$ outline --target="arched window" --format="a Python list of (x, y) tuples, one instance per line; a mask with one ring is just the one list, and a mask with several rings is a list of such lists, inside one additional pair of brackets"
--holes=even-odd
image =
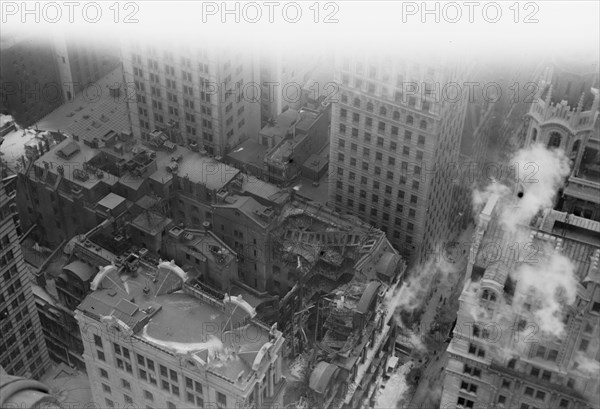
[(380, 114), (381, 116), (385, 116), (387, 115), (387, 111), (385, 107), (381, 107), (380, 110)]
[(532, 142), (536, 142), (537, 138), (538, 131), (534, 127), (532, 134)]
[(400, 115), (398, 111), (394, 111), (393, 114), (393, 119), (396, 120), (400, 120)]
[(407, 116), (406, 121), (407, 125), (412, 125), (414, 121), (412, 116), (408, 115), (410, 116)]
[(359, 98), (355, 98), (353, 103), (354, 107), (355, 107), (359, 108), (361, 104), (361, 103)]
[(427, 127), (427, 122), (425, 120), (421, 120), (420, 123), (420, 129), (421, 129), (425, 130)]
[(548, 144), (548, 148), (559, 148), (561, 144), (561, 136), (558, 132), (554, 132), (550, 134), (550, 136)]
[(572, 154), (575, 155), (578, 153), (580, 145), (581, 140), (578, 140), (574, 142), (572, 149)]
[(370, 102), (368, 102), (366, 108), (367, 111), (372, 112), (374, 108), (372, 103)]

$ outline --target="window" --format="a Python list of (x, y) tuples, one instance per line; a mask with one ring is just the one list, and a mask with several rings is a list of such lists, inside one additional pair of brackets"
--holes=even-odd
[(169, 401), (166, 402), (167, 406), (167, 409), (177, 409), (175, 404)]
[(581, 339), (579, 347), (580, 352), (581, 351), (586, 352), (589, 346), (589, 340), (585, 339)]
[(107, 398), (105, 398), (105, 402), (107, 406), (107, 407), (112, 408), (114, 407), (114, 402), (111, 400)]
[(225, 395), (222, 393), (217, 391), (216, 393), (217, 395), (217, 403), (225, 407), (227, 406), (227, 400), (226, 395)]
[(536, 393), (535, 398), (541, 400), (545, 400), (546, 395), (545, 392), (538, 390)]
[(498, 398), (498, 404), (504, 405), (506, 402), (506, 397), (503, 395), (499, 395)]
[(594, 302), (592, 305), (591, 311), (596, 313), (600, 313), (600, 302)]
[(131, 390), (131, 386), (130, 382), (124, 379), (121, 379), (122, 386), (124, 389)]
[(460, 406), (468, 408), (473, 408), (474, 406), (474, 401), (469, 400), (462, 397), (458, 397), (457, 404)]
[(503, 379), (502, 381), (502, 385), (501, 385), (503, 389), (510, 389), (511, 387), (511, 381), (507, 380), (508, 379)]
[(543, 370), (542, 373), (542, 377), (541, 375), (542, 380), (550, 382), (551, 378), (551, 372), (546, 370)]
[(111, 393), (111, 389), (110, 386), (106, 385), (107, 384), (102, 384), (102, 389), (103, 387), (104, 392), (109, 393)]
[(95, 334), (94, 335), (94, 339), (95, 345), (101, 348), (103, 347), (102, 341), (101, 337)]
[(530, 387), (526, 387), (524, 393), (526, 396), (533, 397), (534, 393), (534, 389)]
[(485, 357), (485, 352), (483, 349), (472, 343), (470, 343), (469, 346), (469, 350), (468, 350), (470, 354), (473, 354), (483, 358)]
[(463, 381), (461, 383), (460, 389), (464, 390), (471, 393), (477, 393), (477, 385), (467, 382)]
[(100, 367), (99, 372), (101, 377), (107, 379), (108, 379), (108, 375), (107, 371), (101, 368)]
[(536, 353), (536, 357), (543, 358), (545, 357), (546, 353), (546, 347), (542, 346), (538, 346)]
[(126, 394), (124, 394), (124, 400), (126, 404), (133, 404), (133, 400), (132, 397)]

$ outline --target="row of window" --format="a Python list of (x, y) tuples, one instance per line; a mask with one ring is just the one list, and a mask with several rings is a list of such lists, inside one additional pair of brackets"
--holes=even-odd
[[(388, 146), (389, 152), (397, 152), (398, 146), (397, 141), (390, 141)], [(358, 154), (358, 144), (351, 141), (350, 146), (350, 152), (354, 154)], [(404, 145), (402, 148), (402, 154), (405, 156), (410, 156), (411, 152), (410, 146)], [(339, 137), (338, 142), (338, 146), (341, 150), (345, 150), (346, 146), (345, 140)], [(377, 147), (384, 149), (384, 137), (377, 137)], [(363, 157), (370, 157), (370, 148), (363, 146), (362, 148)], [(420, 150), (416, 150), (416, 159), (421, 161), (424, 157), (424, 152)], [(395, 157), (390, 155), (389, 158), (389, 165), (394, 166), (395, 164)], [(369, 137), (369, 143), (370, 141), (370, 135)], [(339, 152), (342, 154), (344, 152)]]
[[(414, 117), (411, 115), (407, 115), (405, 120), (406, 126), (414, 126)], [(356, 112), (352, 112), (352, 122), (356, 123), (360, 123), (360, 114)], [(342, 119), (346, 119), (349, 117), (347, 109), (341, 107), (340, 112), (340, 116)], [(426, 120), (421, 120), (419, 123), (419, 129), (426, 130), (428, 126)], [(386, 117), (388, 113), (386, 108), (382, 106), (379, 110), (379, 116)], [(395, 121), (400, 121), (400, 113), (397, 111), (393, 111), (392, 118)], [(365, 115), (365, 124), (368, 126), (372, 126), (373, 118)], [(353, 104), (354, 108), (361, 108), (361, 102), (359, 98), (355, 98)], [(366, 105), (366, 112), (373, 112), (374, 108), (372, 103), (368, 102)], [(380, 125), (384, 122), (379, 122)], [(385, 122), (383, 127), (385, 129)]]
[[(135, 353), (138, 367), (139, 378), (157, 387), (160, 379), (160, 386), (162, 390), (169, 392), (175, 396), (183, 399), (180, 392), (179, 375), (176, 371), (161, 364), (158, 365), (158, 374), (156, 371), (156, 365), (153, 360), (138, 353)], [(188, 402), (193, 403), (203, 408), (203, 385), (200, 383), (184, 375), (185, 383), (185, 398)], [(129, 349), (116, 343), (113, 343), (113, 349), (116, 357), (117, 367), (133, 375), (131, 360), (131, 353)], [(217, 391), (217, 400), (219, 404), (226, 406), (227, 398), (223, 393)], [(94, 334), (94, 339), (95, 345), (99, 348), (103, 348), (102, 338)], [(122, 379), (123, 388), (131, 390), (131, 386), (129, 382)], [(108, 380), (108, 374), (104, 369), (100, 369), (100, 376)], [(152, 396), (146, 390), (146, 399), (153, 400)], [(98, 355), (100, 360), (105, 361), (104, 353)]]

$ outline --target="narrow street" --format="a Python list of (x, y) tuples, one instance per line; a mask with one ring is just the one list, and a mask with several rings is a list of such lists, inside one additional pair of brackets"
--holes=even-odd
[[(460, 236), (457, 240), (460, 244), (459, 248), (466, 250), (461, 250), (452, 268), (453, 272), (447, 276), (447, 279), (441, 279), (431, 297), (427, 302), (426, 308), (421, 319), (421, 339), (424, 341), (430, 330), (436, 323), (445, 324), (454, 320), (458, 307), (458, 298), (461, 290), (456, 288), (458, 280), (463, 277), (468, 261), (468, 251), (465, 243), (470, 243), (474, 227), (470, 225)], [(411, 408), (429, 408), (437, 403), (441, 395), (443, 379), (443, 370), (447, 362), (446, 351), (448, 344), (445, 339), (446, 333), (436, 333), (434, 337), (433, 350), (428, 351), (429, 360), (423, 370), (421, 380), (410, 401)], [(448, 256), (447, 261), (453, 261)]]

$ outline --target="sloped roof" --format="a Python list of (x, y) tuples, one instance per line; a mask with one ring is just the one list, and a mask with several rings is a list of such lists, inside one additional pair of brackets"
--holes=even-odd
[(388, 277), (393, 277), (398, 263), (400, 259), (400, 256), (391, 252), (385, 252), (380, 258), (376, 266), (376, 272), (382, 274)]
[(336, 365), (321, 361), (317, 365), (311, 374), (309, 381), (309, 387), (314, 391), (321, 394), (325, 391), (328, 385), (339, 369)]
[(381, 285), (381, 283), (377, 281), (373, 281), (368, 284), (356, 308), (356, 311), (362, 314), (366, 313), (368, 310), (368, 308), (372, 301), (377, 295), (379, 289)]
[(63, 267), (63, 269), (71, 272), (77, 276), (83, 281), (86, 282), (90, 280), (96, 273), (96, 269), (90, 265), (82, 261), (78, 260)]

